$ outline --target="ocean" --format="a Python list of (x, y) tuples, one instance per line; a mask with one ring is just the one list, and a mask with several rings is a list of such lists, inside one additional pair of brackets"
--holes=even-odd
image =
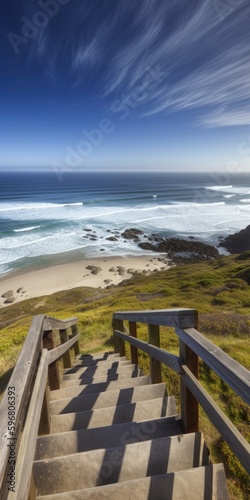
[[(79, 259), (85, 257), (140, 255), (144, 253), (133, 240), (125, 240), (120, 236), (116, 242), (105, 239), (114, 232), (119, 233), (130, 227), (141, 229), (148, 235), (155, 233), (166, 237), (197, 238), (201, 241), (217, 246), (220, 238), (244, 228), (250, 223), (250, 175), (209, 174), (187, 173), (138, 173), (84, 172), (64, 173), (59, 177), (53, 172), (43, 172), (0, 172), (0, 275), (29, 267), (35, 268)], [(94, 237), (90, 239), (88, 235), (89, 229)]]

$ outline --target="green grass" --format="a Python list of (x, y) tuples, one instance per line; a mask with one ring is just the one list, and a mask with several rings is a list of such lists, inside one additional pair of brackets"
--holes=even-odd
[[(25, 338), (33, 315), (42, 313), (63, 319), (73, 316), (78, 316), (81, 335), (81, 350), (85, 352), (95, 352), (112, 348), (112, 334), (111, 325), (113, 312), (119, 310), (162, 309), (174, 307), (185, 307), (199, 309), (199, 331), (248, 369), (250, 368), (250, 287), (249, 283), (250, 251), (238, 256), (219, 257), (215, 260), (202, 263), (173, 267), (166, 271), (155, 272), (148, 277), (141, 275), (136, 275), (124, 284), (110, 287), (104, 290), (88, 288), (79, 288), (25, 301), (0, 309), (0, 391), (4, 390)], [(213, 461), (223, 461), (225, 465), (230, 493), (232, 499), (245, 500), (250, 496), (250, 486), (248, 477), (226, 444), (201, 409), (200, 416), (200, 425), (212, 454)], [(200, 379), (202, 384), (249, 442), (250, 438), (249, 429), (250, 418), (249, 409), (202, 361), (200, 367)], [(178, 339), (172, 329), (161, 328), (161, 347), (178, 354)], [(169, 394), (175, 394), (179, 404), (179, 379), (170, 369), (163, 367), (163, 375)], [(147, 325), (138, 325), (138, 337), (147, 341)], [(149, 371), (149, 363), (145, 353), (140, 353), (140, 361), (146, 373)]]

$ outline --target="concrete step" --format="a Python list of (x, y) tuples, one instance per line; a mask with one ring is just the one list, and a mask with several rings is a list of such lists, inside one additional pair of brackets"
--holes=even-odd
[(131, 361), (124, 358), (125, 359), (115, 360), (116, 359), (110, 360), (92, 361), (87, 362), (78, 360), (72, 364), (72, 367), (78, 367), (78, 366), (82, 368), (87, 367), (100, 367), (104, 369), (105, 368), (109, 367), (124, 366), (131, 365)]
[[(74, 387), (78, 387), (76, 386), (91, 384), (103, 381), (107, 382), (107, 378), (105, 378), (101, 377), (101, 380), (97, 380), (96, 382), (96, 377), (93, 383), (93, 379), (73, 378), (69, 380), (62, 380), (61, 383), (61, 388)], [(122, 380), (124, 378), (120, 376), (116, 377), (109, 377), (109, 380), (118, 381)], [(141, 369), (139, 377), (143, 377), (143, 372)], [(127, 373), (127, 377), (129, 376)], [(136, 378), (138, 377), (134, 377), (132, 378)]]
[[(206, 500), (229, 500), (229, 496), (227, 488), (225, 474), (223, 464), (214, 464), (172, 473), (131, 480), (98, 487), (64, 493), (54, 494), (46, 496), (38, 496), (37, 500), (111, 500), (116, 500), (120, 498), (127, 500), (191, 500)], [(190, 487), (192, 484), (192, 493), (190, 493)]]
[[(209, 456), (201, 433), (191, 433), (181, 436), (167, 437), (128, 445), (115, 448), (101, 449), (45, 460), (34, 462), (33, 472), (38, 495), (45, 495), (56, 493), (70, 492), (78, 489), (89, 488), (117, 482), (127, 481), (144, 477), (169, 473), (209, 464)], [(190, 494), (190, 483), (189, 485), (189, 496)]]
[(99, 359), (103, 360), (112, 359), (124, 359), (127, 357), (121, 357), (119, 353), (115, 353), (111, 351), (107, 351), (109, 352), (101, 352), (93, 354), (81, 354), (76, 356), (76, 359), (87, 360), (94, 360)]
[(121, 378), (135, 377), (142, 376), (143, 374), (143, 370), (141, 369), (135, 369), (128, 367), (126, 368), (130, 368), (127, 370), (123, 370), (118, 372), (114, 371), (115, 372), (100, 371), (99, 373), (95, 374), (94, 373), (92, 377), (89, 373), (78, 376), (76, 375), (78, 374), (68, 375), (64, 375), (63, 378), (64, 381), (71, 380), (81, 380), (87, 384), (90, 384), (96, 381), (103, 382), (107, 381), (108, 380), (117, 380)]
[[(62, 389), (56, 390), (50, 392), (50, 400), (56, 400), (60, 399), (76, 397), (81, 395), (84, 396), (88, 394), (98, 393), (109, 390), (115, 390), (121, 388), (132, 387), (150, 384), (151, 380), (150, 376), (140, 376), (142, 377), (126, 378), (121, 378), (117, 380), (113, 381), (97, 382), (91, 384), (87, 384), (80, 380), (76, 381), (68, 381), (62, 382)], [(71, 386), (66, 386), (69, 384)]]
[(126, 360), (129, 359), (125, 356), (121, 356), (117, 353), (112, 355), (106, 355), (102, 353), (101, 353), (97, 355), (85, 355), (83, 354), (75, 356), (75, 362), (95, 362), (99, 360), (102, 362)]
[(108, 426), (101, 427), (90, 429), (85, 429), (38, 437), (37, 441), (36, 454), (35, 460), (40, 460), (70, 454), (102, 448), (106, 448), (115, 447), (158, 438), (183, 434), (183, 430), (180, 417), (171, 416), (152, 420), (146, 420), (142, 422), (130, 422)]
[(140, 421), (167, 416), (172, 416), (177, 415), (176, 404), (174, 396), (169, 396), (171, 397), (160, 398), (117, 406), (94, 410), (77, 412), (51, 416), (51, 433), (58, 433), (67, 432), (72, 430), (83, 429), (105, 426), (134, 421)]
[(158, 384), (126, 388), (111, 391), (96, 393), (91, 395), (73, 398), (67, 398), (50, 402), (50, 415), (69, 413), (72, 412), (84, 411), (116, 406), (162, 397), (166, 396), (166, 387), (164, 383)]
[(138, 365), (129, 363), (130, 364), (123, 365), (117, 364), (115, 363), (116, 366), (109, 365), (104, 367), (99, 365), (84, 367), (77, 365), (74, 366), (63, 371), (64, 377), (67, 375), (74, 375), (76, 378), (84, 375), (88, 375), (88, 373), (91, 378), (94, 374), (116, 373), (114, 372), (128, 371), (128, 372), (132, 370), (138, 369)]

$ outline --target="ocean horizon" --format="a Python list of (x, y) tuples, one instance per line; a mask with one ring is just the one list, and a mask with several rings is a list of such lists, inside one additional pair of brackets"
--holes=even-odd
[[(220, 238), (243, 229), (249, 224), (250, 208), (250, 174), (231, 175), (227, 174), (157, 172), (153, 173), (141, 172), (68, 172), (59, 177), (53, 171), (0, 172), (0, 275), (31, 267), (40, 267), (85, 258), (112, 256), (138, 256), (146, 253), (132, 240), (126, 240), (119, 236), (117, 241), (111, 241), (107, 238), (114, 234), (120, 235), (124, 230), (132, 227), (142, 230), (148, 236), (153, 233), (163, 237), (192, 238), (218, 247)], [(221, 254), (226, 251), (220, 248)]]

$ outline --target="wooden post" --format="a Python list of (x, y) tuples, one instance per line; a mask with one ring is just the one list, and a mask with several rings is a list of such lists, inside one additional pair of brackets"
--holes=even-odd
[[(71, 368), (72, 366), (71, 358), (70, 354), (70, 350), (67, 350), (65, 354), (63, 356), (63, 364), (64, 368)], [(59, 331), (61, 343), (62, 344), (66, 343), (69, 340), (67, 331), (68, 330), (64, 329), (59, 330)]]
[(117, 336), (115, 334), (115, 330), (118, 330), (118, 323), (116, 319), (113, 319), (113, 325), (112, 323), (113, 329), (113, 337), (114, 347), (114, 351), (115, 353), (119, 353), (119, 340)]
[[(74, 345), (74, 352), (75, 356), (79, 355), (80, 354), (80, 350), (79, 339)], [(78, 328), (77, 324), (71, 327), (72, 337), (74, 337), (78, 335)]]
[[(119, 352), (121, 357), (124, 356), (125, 356), (125, 341), (122, 339), (118, 338), (118, 342), (116, 343), (119, 345), (115, 345), (115, 352)], [(118, 330), (119, 331), (124, 332), (124, 327), (123, 320), (116, 319), (113, 323), (114, 330)]]
[[(151, 357), (150, 358), (150, 367), (151, 379), (153, 384), (162, 382), (161, 363), (157, 360)], [(160, 330), (158, 325), (148, 325), (149, 343), (155, 346), (160, 347)]]
[[(130, 345), (131, 359), (131, 363), (134, 364), (138, 364), (138, 350), (136, 346)], [(138, 323), (129, 321), (129, 333), (131, 337), (137, 338), (137, 324)]]
[[(55, 362), (48, 366), (48, 377), (50, 390), (55, 390), (60, 389), (60, 379), (59, 366), (57, 361), (55, 361)], [(55, 346), (54, 344), (53, 331), (48, 331), (50, 332), (44, 332), (43, 347), (48, 349), (49, 350), (53, 349)]]
[[(181, 418), (182, 422), (185, 432), (189, 433), (193, 432), (197, 432), (199, 428), (199, 405), (196, 399), (190, 391), (186, 386), (181, 377), (180, 378), (180, 386), (181, 408)], [(179, 340), (180, 357), (182, 361), (189, 369), (198, 380), (199, 374), (199, 358), (183, 341)], [(197, 316), (195, 328), (198, 329), (198, 312)]]
[(36, 490), (34, 478), (33, 474), (32, 472), (30, 484), (30, 489), (29, 493), (28, 500), (36, 500)]
[[(125, 348), (125, 342), (124, 340), (119, 338), (119, 352), (121, 357), (125, 356), (126, 355)], [(123, 320), (117, 320), (117, 329), (122, 332), (124, 332), (124, 325)]]
[(41, 413), (38, 435), (50, 434), (50, 420), (49, 401), (49, 395), (48, 386), (46, 386)]

